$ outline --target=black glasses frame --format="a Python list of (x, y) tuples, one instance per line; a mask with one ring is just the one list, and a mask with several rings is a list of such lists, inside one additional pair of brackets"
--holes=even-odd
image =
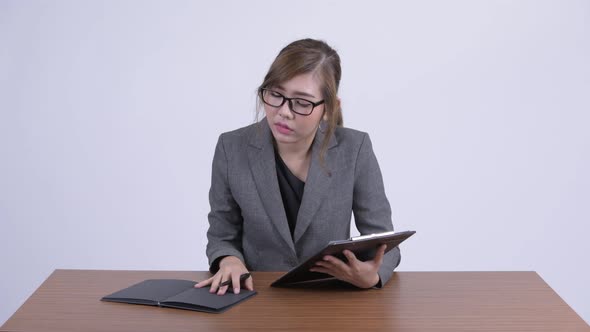
[[(313, 110), (318, 106), (324, 104), (325, 100), (322, 100), (318, 102), (313, 102), (309, 100), (302, 98), (289, 98), (278, 92), (270, 89), (262, 88), (259, 91), (260, 97), (263, 102), (269, 106), (279, 108), (283, 106), (285, 102), (288, 102), (289, 108), (291, 112), (304, 116), (308, 116), (312, 114)], [(311, 104), (312, 108), (309, 113), (302, 113), (298, 112), (293, 109), (293, 100), (302, 100)], [(282, 99), (281, 105), (273, 105), (267, 102), (264, 98), (264, 91), (275, 93), (279, 95)]]

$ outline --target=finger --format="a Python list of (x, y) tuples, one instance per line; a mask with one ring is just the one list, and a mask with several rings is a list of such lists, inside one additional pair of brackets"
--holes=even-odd
[(319, 267), (326, 268), (328, 269), (333, 268), (334, 264), (333, 264), (329, 261), (317, 261), (312, 267), (314, 268)]
[(213, 280), (211, 284), (210, 293), (216, 293), (220, 284), (222, 281), (222, 274), (218, 272), (213, 278)]
[(226, 286), (222, 286), (220, 287), (218, 293), (217, 291), (217, 295), (224, 295), (226, 292), (229, 286), (227, 284)]
[(336, 269), (338, 269), (344, 271), (348, 271), (349, 267), (346, 263), (339, 259), (333, 256), (329, 255), (324, 257), (324, 263), (328, 262), (331, 266), (331, 268)]
[(311, 267), (314, 268), (323, 268), (332, 271), (336, 271), (341, 270), (341, 267), (338, 266), (331, 261), (319, 261), (315, 263), (315, 265)]
[[(315, 272), (325, 273), (335, 277), (338, 277), (343, 275), (347, 272), (342, 270), (343, 269), (328, 261), (320, 261), (310, 268), (310, 271)], [(337, 258), (334, 259), (338, 260)]]
[(333, 276), (335, 276), (333, 271), (327, 268), (321, 267), (314, 267), (309, 269), (309, 271), (313, 272), (317, 272), (327, 274)]
[(373, 259), (374, 263), (377, 267), (381, 266), (381, 265), (383, 261), (385, 250), (387, 246), (384, 244), (378, 248), (375, 258)]
[(238, 273), (236, 273), (231, 276), (232, 284), (234, 288), (234, 294), (239, 294), (240, 290), (240, 274)]
[(359, 263), (360, 262), (356, 257), (352, 251), (348, 250), (344, 250), (343, 253), (345, 257), (346, 257), (348, 261), (348, 265), (354, 265)]
[[(220, 280), (219, 288), (217, 294), (220, 295), (224, 295), (231, 286), (233, 280), (232, 277), (232, 272), (231, 270), (228, 270), (224, 271)], [(224, 284), (224, 281), (226, 285), (222, 285)], [(225, 281), (229, 281), (229, 283), (227, 282)]]
[(245, 286), (248, 290), (252, 291), (254, 290), (253, 279), (251, 275), (249, 278), (244, 281)]
[(200, 288), (211, 284), (213, 280), (213, 277), (211, 277), (205, 280), (201, 281), (194, 285), (195, 288)]

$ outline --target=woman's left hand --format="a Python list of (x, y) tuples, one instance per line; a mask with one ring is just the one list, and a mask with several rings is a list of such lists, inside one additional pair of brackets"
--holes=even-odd
[(360, 288), (370, 288), (376, 286), (380, 279), (378, 272), (383, 261), (386, 245), (384, 244), (379, 247), (373, 260), (365, 261), (364, 262), (357, 259), (353, 252), (344, 249), (343, 253), (349, 262), (345, 262), (331, 255), (325, 256), (322, 261), (317, 262), (309, 271), (325, 273), (352, 284)]

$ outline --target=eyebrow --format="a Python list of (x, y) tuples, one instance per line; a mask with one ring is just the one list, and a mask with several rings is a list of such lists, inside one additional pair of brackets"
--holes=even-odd
[[(309, 97), (311, 98), (318, 99), (315, 96), (305, 92), (299, 91), (294, 91), (294, 95), (299, 96)], [(281, 90), (286, 91), (281, 85), (277, 85), (277, 88)]]

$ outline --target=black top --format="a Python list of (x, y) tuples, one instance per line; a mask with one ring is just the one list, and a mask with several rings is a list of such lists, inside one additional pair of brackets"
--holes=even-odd
[(289, 169), (280, 156), (277, 150), (275, 150), (276, 167), (278, 182), (286, 215), (291, 233), (292, 238), (293, 237), (299, 209), (300, 207), (304, 191), (305, 183), (295, 176)]

